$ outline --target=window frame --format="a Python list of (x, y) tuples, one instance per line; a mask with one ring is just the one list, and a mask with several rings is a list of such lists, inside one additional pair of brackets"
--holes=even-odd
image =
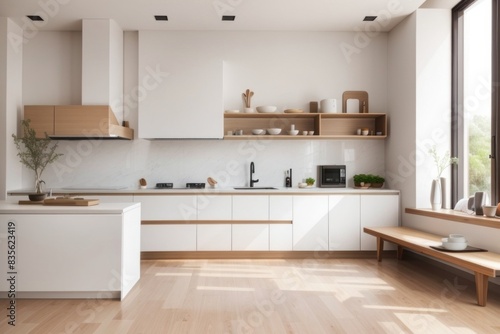
[[(451, 123), (451, 152), (452, 156), (463, 157), (464, 152), (460, 143), (463, 142), (463, 121), (461, 115), (463, 115), (463, 76), (463, 30), (463, 17), (465, 10), (475, 3), (478, 0), (461, 0), (452, 10), (452, 99), (451, 104), (452, 108)], [(500, 83), (500, 66), (499, 61), (500, 53), (499, 49), (500, 45), (500, 32), (499, 28), (500, 14), (500, 5), (498, 0), (492, 0), (492, 74), (491, 78), (492, 82), (491, 141), (491, 150), (490, 154), (491, 168), (491, 204), (498, 203), (500, 196), (500, 188), (497, 182), (500, 172), (500, 165), (497, 161), (497, 157), (500, 157), (500, 146), (498, 143), (500, 124), (499, 109), (500, 111), (500, 85), (494, 83)], [(460, 168), (453, 168), (451, 175), (451, 197), (452, 203), (457, 203), (457, 201), (463, 197), (463, 170)]]

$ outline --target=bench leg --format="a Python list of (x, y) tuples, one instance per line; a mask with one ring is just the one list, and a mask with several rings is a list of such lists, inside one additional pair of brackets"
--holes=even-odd
[(382, 260), (382, 254), (384, 246), (384, 240), (382, 238), (378, 237), (377, 238), (377, 258), (378, 262), (381, 262)]
[(476, 290), (478, 305), (481, 306), (486, 306), (488, 289), (488, 279), (489, 277), (483, 274), (476, 272), (475, 275)]
[(403, 247), (398, 245), (397, 248), (397, 258), (398, 260), (402, 260), (403, 254)]

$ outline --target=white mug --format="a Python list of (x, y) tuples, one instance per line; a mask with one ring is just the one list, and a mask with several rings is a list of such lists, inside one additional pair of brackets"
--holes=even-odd
[(323, 113), (333, 113), (337, 112), (337, 106), (336, 99), (324, 99), (320, 101), (320, 112)]

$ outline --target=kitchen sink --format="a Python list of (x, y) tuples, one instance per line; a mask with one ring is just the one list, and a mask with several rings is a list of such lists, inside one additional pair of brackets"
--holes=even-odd
[(273, 187), (234, 187), (235, 190), (277, 190), (277, 188)]

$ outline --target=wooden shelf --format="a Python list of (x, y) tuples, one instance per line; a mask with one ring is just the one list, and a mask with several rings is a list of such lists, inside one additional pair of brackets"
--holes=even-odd
[[(270, 114), (259, 113), (245, 114), (245, 113), (224, 114), (224, 133), (226, 134), (230, 131), (243, 130), (243, 135), (225, 135), (223, 139), (234, 140), (270, 140), (274, 139), (287, 140), (335, 139), (383, 139), (387, 138), (387, 118), (386, 114), (376, 113), (333, 113), (329, 114), (313, 113), (300, 113), (296, 114), (276, 113), (268, 113)], [(252, 129), (267, 129), (270, 128), (282, 128), (281, 135), (252, 135)], [(356, 134), (356, 130), (366, 128), (370, 130), (370, 135), (366, 136)], [(295, 129), (299, 130), (299, 134), (294, 136), (287, 133), (293, 123), (295, 125)], [(302, 135), (302, 131), (314, 131), (314, 135)], [(377, 136), (376, 133), (382, 133)]]

